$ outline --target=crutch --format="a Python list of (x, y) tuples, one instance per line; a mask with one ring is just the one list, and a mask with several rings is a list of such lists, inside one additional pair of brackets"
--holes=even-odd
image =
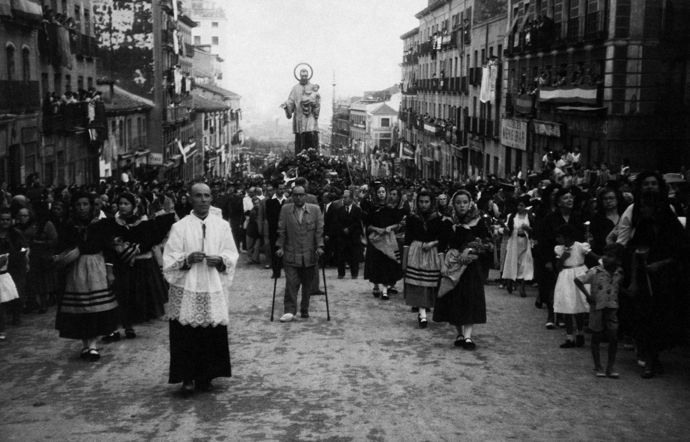
[[(274, 283), (272, 301), (272, 306), (270, 320), (272, 323), (274, 320), (274, 316), (275, 300), (277, 285), (277, 281), (279, 277), (278, 274), (274, 274)], [(282, 267), (280, 264), (282, 264), (282, 259), (280, 259), (279, 263), (279, 268)], [(274, 273), (276, 273), (275, 270)]]
[(330, 314), (328, 297), (327, 286), (325, 270), (326, 265), (325, 262), (325, 258), (323, 261), (322, 271), (322, 275), (324, 284), (324, 292), (326, 304), (327, 312), (327, 321), (330, 321)]

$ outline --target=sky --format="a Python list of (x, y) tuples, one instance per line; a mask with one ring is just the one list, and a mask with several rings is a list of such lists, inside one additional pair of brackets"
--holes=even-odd
[(297, 82), (293, 75), (293, 68), (300, 62), (308, 62), (314, 69), (313, 82), (321, 85), (322, 109), (321, 125), (330, 114), (333, 77), (335, 73), (337, 99), (361, 95), (363, 91), (384, 89), (401, 81), (402, 41), (399, 36), (419, 25), (414, 15), (427, 5), (427, 0), (225, 0), (219, 3), (224, 5), (229, 22), (227, 36), (222, 37), (220, 53), (225, 60), (223, 70), (223, 86), (241, 95), (244, 115), (253, 119), (285, 116), (278, 106), (285, 101), (292, 86)]

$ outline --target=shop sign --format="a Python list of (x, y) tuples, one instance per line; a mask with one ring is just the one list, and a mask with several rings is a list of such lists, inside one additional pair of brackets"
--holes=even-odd
[(552, 122), (534, 120), (534, 130), (535, 134), (540, 135), (559, 138), (561, 137), (561, 124)]
[(148, 164), (152, 166), (162, 166), (163, 164), (163, 154), (161, 153), (157, 153), (151, 152), (150, 154), (149, 152)]
[(513, 119), (502, 119), (501, 124), (501, 143), (506, 146), (525, 151), (527, 144), (527, 122)]

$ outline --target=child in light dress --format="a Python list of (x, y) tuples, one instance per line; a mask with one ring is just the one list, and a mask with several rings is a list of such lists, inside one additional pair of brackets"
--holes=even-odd
[(18, 299), (18, 293), (11, 275), (8, 273), (9, 253), (2, 253), (0, 256), (0, 341), (4, 341), (6, 339), (5, 330), (5, 305), (14, 300)]
[[(566, 327), (566, 341), (559, 347), (566, 348), (582, 347), (585, 343), (584, 332), (585, 315), (589, 312), (589, 306), (584, 293), (580, 292), (575, 283), (575, 278), (586, 273), (585, 258), (587, 254), (592, 255), (590, 244), (575, 241), (577, 233), (574, 227), (569, 225), (562, 225), (557, 232), (558, 245), (554, 249), (560, 269), (554, 291), (554, 312), (564, 314)], [(575, 328), (572, 323), (575, 322), (577, 334), (575, 336)]]

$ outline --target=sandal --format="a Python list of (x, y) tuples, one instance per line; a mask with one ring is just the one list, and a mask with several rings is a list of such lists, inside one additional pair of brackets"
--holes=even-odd
[(81, 350), (79, 358), (80, 357), (82, 359), (88, 359), (89, 355), (89, 350), (91, 350), (87, 347), (85, 347)]
[(465, 340), (463, 335), (461, 334), (459, 334), (456, 338), (454, 342), (454, 346), (457, 347), (463, 347), (464, 341)]
[(110, 343), (119, 341), (121, 338), (119, 331), (116, 331), (104, 337), (100, 340), (105, 343)]
[(89, 361), (94, 362), (99, 360), (100, 358), (100, 354), (97, 348), (90, 348), (88, 349), (87, 350), (87, 355), (86, 357)]
[(476, 348), (476, 344), (473, 342), (471, 338), (465, 338), (465, 339), (462, 346), (464, 347), (462, 348), (469, 350), (473, 350)]

